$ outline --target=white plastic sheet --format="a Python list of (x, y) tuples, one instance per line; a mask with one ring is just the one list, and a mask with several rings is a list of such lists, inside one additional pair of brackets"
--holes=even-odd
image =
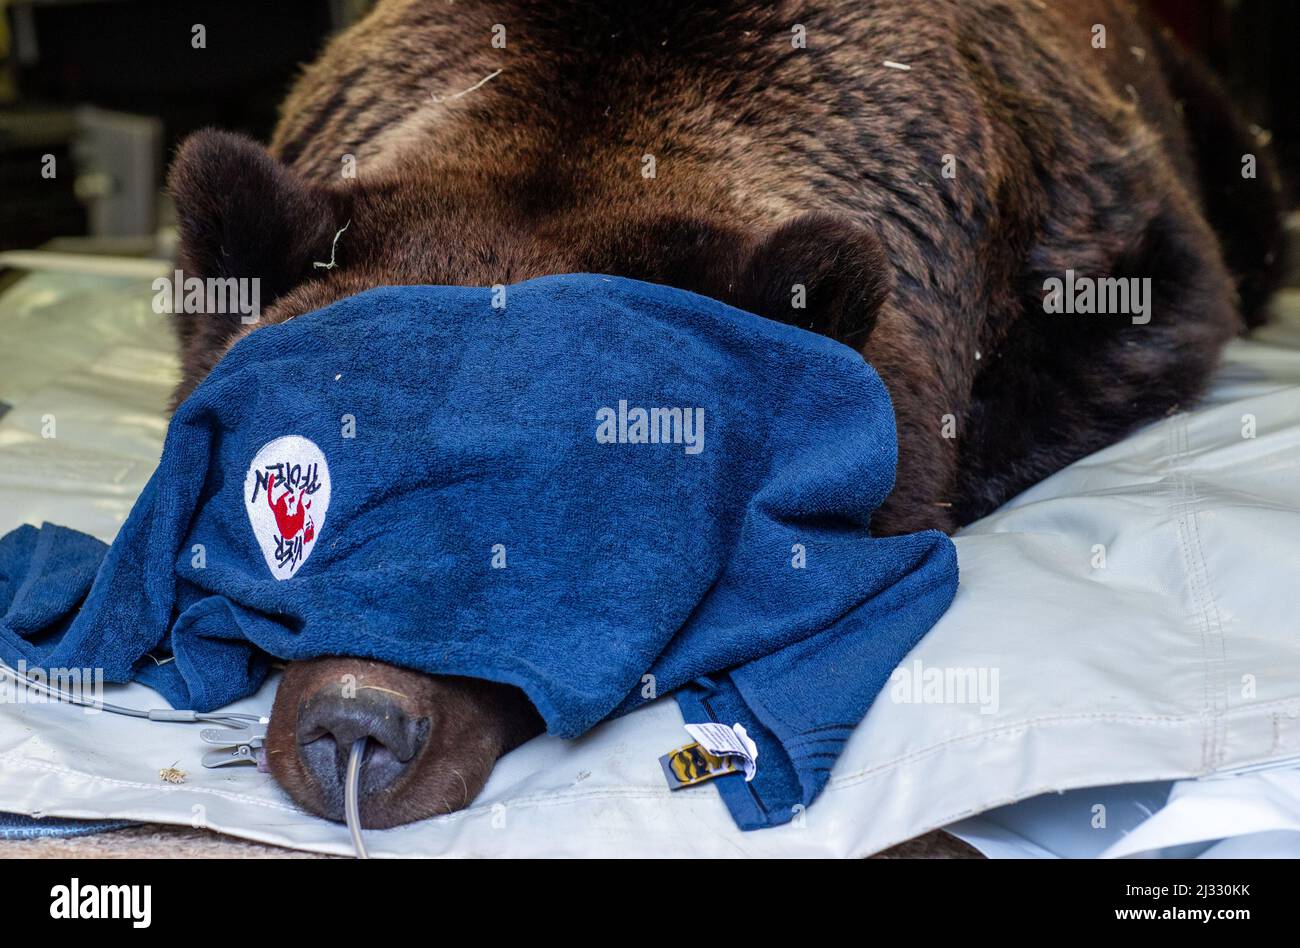
[(992, 858), (1300, 858), (1300, 768), (1284, 765), (1277, 769), (1181, 781), (1082, 789), (1045, 795), (996, 809), (949, 826), (947, 830)]
[[(822, 798), (788, 826), (751, 833), (737, 832), (711, 786), (670, 793), (656, 759), (685, 736), (675, 704), (665, 700), (570, 743), (541, 737), (505, 758), (470, 809), (409, 827), (367, 834), (372, 855), (863, 855), (982, 811), (1050, 791), (1192, 777), (1300, 755), (1300, 583), (1300, 333), (1275, 327), (1259, 340), (1232, 344), (1212, 398), (1194, 411), (1165, 419), (1036, 486), (957, 538), (963, 582), (951, 611), (915, 650), (852, 739)], [(163, 435), (165, 398), (176, 372), (166, 317), (152, 314), (148, 283), (31, 275), (0, 299), (0, 400), (13, 406), (0, 420), (0, 530), (46, 518), (111, 539), (155, 463)], [(266, 775), (244, 767), (206, 770), (198, 764), (205, 747), (193, 726), (152, 724), (48, 704), (0, 706), (0, 809), (65, 816), (127, 818), (200, 825), (258, 840), (325, 852), (350, 853), (344, 828), (300, 813)], [(135, 685), (108, 696), (124, 704), (156, 706), (153, 693)], [(183, 784), (164, 784), (157, 771), (173, 765), (189, 774)], [(243, 709), (269, 709), (269, 686)], [(52, 416), (57, 436), (42, 437)]]

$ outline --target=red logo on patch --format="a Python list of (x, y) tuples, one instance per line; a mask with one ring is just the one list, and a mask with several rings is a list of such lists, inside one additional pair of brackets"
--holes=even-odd
[(244, 492), (246, 509), (255, 538), (273, 575), (280, 581), (292, 577), (309, 556), (324, 524), (330, 498), (330, 475), (324, 456), (313, 442), (297, 434), (274, 439), (259, 450), (246, 475)]
[(297, 495), (291, 490), (287, 490), (275, 501), (271, 500), (275, 485), (275, 474), (271, 473), (267, 476), (266, 491), (266, 499), (274, 514), (277, 527), (282, 538), (286, 540), (293, 540), (302, 531), (304, 542), (310, 542), (314, 537), (314, 523), (307, 514), (312, 502), (304, 490)]

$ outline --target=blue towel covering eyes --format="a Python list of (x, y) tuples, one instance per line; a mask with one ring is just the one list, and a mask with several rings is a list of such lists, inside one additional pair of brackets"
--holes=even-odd
[[(713, 781), (745, 830), (786, 822), (821, 791), (841, 748), (900, 660), (946, 610), (958, 585), (955, 550), (939, 532), (873, 538), (870, 517), (892, 487), (896, 458), (894, 416), (882, 381), (857, 353), (830, 340), (678, 290), (612, 277), (567, 274), (510, 286), (499, 309), (489, 288), (382, 287), (252, 334), (237, 344), (174, 415), (159, 465), (106, 556), (98, 541), (59, 526), (21, 527), (0, 540), (0, 655), (44, 667), (100, 667), (109, 681), (143, 680), (178, 707), (211, 710), (253, 692), (267, 674), (268, 660), (354, 654), (429, 672), (486, 678), (520, 686), (558, 737), (574, 737), (659, 695), (674, 693), (688, 723), (742, 724), (759, 747), (757, 774)], [(651, 759), (674, 748), (643, 748)]]

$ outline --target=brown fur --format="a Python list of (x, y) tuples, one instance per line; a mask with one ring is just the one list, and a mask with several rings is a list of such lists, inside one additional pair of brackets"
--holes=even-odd
[[(1280, 234), (1273, 167), (1210, 79), (1124, 1), (956, 0), (742, 4), (459, 3), (389, 0), (327, 48), (290, 95), (270, 148), (211, 131), (184, 145), (172, 170), (187, 269), (201, 275), (262, 276), (266, 322), (281, 321), (378, 284), (493, 284), (559, 272), (608, 272), (687, 288), (828, 334), (860, 349), (887, 382), (901, 439), (897, 487), (876, 518), (881, 532), (954, 527), (984, 514), (1029, 484), (1198, 397), (1225, 341), (1242, 326), (1238, 285), (1251, 313), (1268, 291)], [(1046, 315), (1042, 283), (1065, 272), (1153, 279), (1152, 322), (1133, 326), (1126, 317)], [(292, 721), (322, 682), (291, 668), (277, 702), (271, 741), (278, 778), (301, 801), (324, 813), (313, 779), (296, 766)], [(212, 315), (181, 326), (186, 395), (247, 327)], [(403, 776), (408, 802), (373, 811), (375, 822), (439, 812), (449, 803), (431, 775), (447, 745), (441, 742)], [(429, 717), (449, 695), (503, 748), (522, 725), (460, 681), (418, 707)], [(1259, 178), (1241, 179), (1242, 153), (1259, 154)], [(791, 310), (791, 284), (808, 286), (809, 309)], [(317, 268), (343, 225), (333, 269)], [(1107, 26), (1107, 49), (1090, 45), (1095, 23)], [(807, 28), (807, 50), (791, 46), (793, 24)], [(507, 48), (491, 46), (493, 24), (506, 26)], [(356, 156), (356, 179), (340, 177), (344, 155)], [(642, 177), (645, 154), (655, 156), (657, 177)], [(1222, 229), (1231, 271), (1206, 215)], [(941, 175), (945, 154), (955, 157), (956, 178)]]

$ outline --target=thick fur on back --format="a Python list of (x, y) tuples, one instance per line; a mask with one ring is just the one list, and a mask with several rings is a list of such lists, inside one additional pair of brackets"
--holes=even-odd
[[(1242, 326), (1237, 282), (1259, 303), (1277, 247), (1276, 179), (1264, 153), (1257, 180), (1240, 177), (1242, 152), (1261, 152), (1212, 82), (1146, 25), (1135, 5), (1117, 0), (876, 0), (759, 4), (385, 1), (308, 67), (287, 102), (269, 151), (232, 136), (203, 132), (183, 148), (173, 175), (188, 269), (260, 277), (277, 297), (265, 319), (282, 320), (370, 286), (399, 283), (502, 284), (556, 271), (607, 272), (681, 286), (825, 333), (860, 349), (884, 377), (895, 403), (901, 446), (897, 489), (879, 516), (880, 529), (950, 528), (981, 515), (1037, 479), (1196, 398), (1225, 341)], [(1066, 272), (1152, 278), (1152, 321), (1044, 313), (1043, 282)], [(187, 392), (247, 327), (212, 316), (183, 330)], [(1218, 211), (1234, 274), (1203, 209)], [(807, 286), (807, 309), (791, 308), (794, 284)], [(1106, 48), (1092, 44), (1096, 24), (1106, 27)], [(1193, 154), (1192, 136), (1211, 153)]]

